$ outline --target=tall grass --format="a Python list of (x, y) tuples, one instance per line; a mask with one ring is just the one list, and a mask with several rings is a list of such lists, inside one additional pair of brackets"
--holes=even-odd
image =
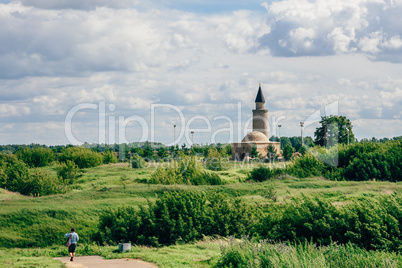
[(402, 261), (402, 255), (394, 252), (392, 253), (372, 251), (368, 251), (357, 247), (351, 244), (341, 245), (332, 244), (328, 246), (318, 247), (314, 244), (306, 242), (297, 244), (271, 243), (265, 240), (257, 242), (246, 239), (239, 241), (231, 239), (227, 245), (222, 247), (222, 255), (213, 267), (219, 268), (228, 267), (250, 268), (281, 267), (307, 267), (311, 268), (340, 267), (401, 267)]

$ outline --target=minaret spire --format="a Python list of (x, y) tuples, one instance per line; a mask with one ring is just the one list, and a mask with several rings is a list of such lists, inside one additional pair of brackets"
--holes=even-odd
[(260, 81), (259, 86), (258, 92), (256, 97), (255, 102), (260, 102), (265, 103), (265, 99), (261, 88), (261, 83)]

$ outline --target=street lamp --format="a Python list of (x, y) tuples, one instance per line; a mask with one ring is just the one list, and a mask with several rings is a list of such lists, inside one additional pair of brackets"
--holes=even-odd
[(193, 148), (193, 143), (194, 131), (191, 131), (192, 137), (192, 143), (191, 147)]
[(301, 145), (303, 148), (303, 132), (304, 122), (300, 122), (301, 130)]
[(348, 144), (347, 142), (348, 146), (349, 146), (349, 130), (347, 127), (346, 131), (347, 129), (347, 137), (348, 141), (347, 139)]
[[(279, 142), (281, 142), (281, 137), (280, 132), (281, 125), (278, 125), (279, 135)], [(281, 143), (280, 144), (280, 149), (281, 147)]]
[(175, 136), (176, 138), (175, 132), (176, 134), (175, 128), (176, 130), (176, 125), (174, 125), (174, 149), (175, 147), (175, 143), (176, 139)]

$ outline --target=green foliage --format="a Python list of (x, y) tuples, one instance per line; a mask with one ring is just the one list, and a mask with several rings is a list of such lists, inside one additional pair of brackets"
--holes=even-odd
[(202, 166), (197, 160), (195, 156), (187, 156), (183, 155), (175, 161), (168, 163), (170, 165), (166, 167), (158, 167), (151, 175), (150, 183), (155, 184), (179, 184), (202, 185), (220, 185), (224, 184), (224, 182), (219, 175), (208, 172), (203, 171)]
[(73, 161), (67, 160), (66, 162), (62, 162), (57, 164), (56, 167), (57, 176), (60, 177), (65, 185), (69, 184), (73, 184), (73, 183), (77, 177), (79, 172), (79, 168), (78, 167)]
[(146, 146), (143, 150), (141, 155), (144, 159), (144, 160), (148, 162), (149, 161), (153, 159), (154, 155), (154, 151), (151, 146)]
[(20, 161), (16, 157), (12, 155), (8, 155), (0, 154), (0, 184), (1, 188), (4, 188), (8, 190), (17, 192), (22, 191), (24, 186), (24, 182), (29, 179), (29, 173), (28, 166), (24, 162)]
[[(339, 147), (339, 164), (337, 168), (338, 169), (336, 175), (342, 179), (351, 180), (374, 180), (402, 181), (402, 141), (391, 141), (386, 143), (358, 143), (348, 146)], [(333, 178), (336, 176), (331, 176), (329, 177)]]
[(223, 153), (230, 157), (232, 154), (232, 148), (231, 144), (226, 144), (228, 145), (225, 145), (223, 149)]
[(274, 177), (280, 175), (284, 173), (284, 170), (279, 168), (274, 168), (266, 167), (262, 165), (258, 166), (258, 167), (251, 170), (247, 178), (249, 180), (251, 180), (259, 182), (265, 181)]
[(217, 235), (224, 236), (232, 235), (237, 236), (243, 235), (250, 231), (253, 227), (257, 211), (239, 199), (229, 199), (221, 194), (209, 194), (184, 191), (178, 192), (165, 192), (163, 196), (156, 200), (155, 204), (149, 202), (148, 207), (140, 207), (139, 211), (130, 207), (108, 210), (100, 216), (99, 232), (97, 236), (101, 243), (114, 244), (123, 240), (130, 241), (135, 244), (156, 246), (173, 244), (179, 242), (190, 242), (198, 240), (205, 236)]
[(58, 177), (46, 170), (37, 168), (29, 169), (26, 164), (19, 160), (14, 156), (0, 154), (0, 187), (4, 188), (11, 191), (18, 192), (24, 195), (39, 196), (65, 192), (65, 188), (63, 182), (60, 181)]
[(20, 160), (27, 164), (30, 167), (43, 167), (51, 164), (54, 162), (55, 156), (52, 150), (48, 148), (36, 147), (32, 148), (21, 148), (16, 151), (15, 154), (18, 158)]
[(157, 152), (158, 157), (162, 159), (168, 158), (169, 157), (169, 153), (167, 149), (165, 149), (167, 148), (163, 146), (159, 148)]
[(143, 158), (139, 155), (132, 155), (131, 162), (131, 167), (137, 169), (145, 167), (145, 163), (146, 164)]
[(352, 130), (352, 126), (351, 121), (344, 116), (336, 116), (330, 115), (332, 116), (328, 116), (322, 117), (320, 122), (321, 126), (317, 128), (314, 134), (315, 139), (314, 142), (317, 145), (329, 147), (333, 146), (337, 144), (348, 144), (353, 142), (355, 138)]
[(28, 180), (24, 181), (21, 186), (18, 192), (25, 195), (39, 196), (52, 195), (50, 194), (62, 193), (66, 191), (65, 184), (61, 182), (55, 175), (50, 173), (49, 171), (37, 168), (29, 169), (29, 176)]
[(276, 160), (277, 153), (276, 149), (273, 145), (269, 145), (267, 148), (267, 157), (270, 163), (271, 162), (272, 162)]
[(112, 150), (107, 150), (102, 153), (103, 160), (103, 164), (116, 163), (118, 162), (118, 158), (117, 157)]
[(225, 156), (216, 149), (218, 148), (212, 147), (210, 148), (208, 148), (207, 153), (205, 160), (205, 167), (208, 169), (216, 171), (222, 171), (227, 169), (226, 162), (226, 158), (223, 157)]
[(250, 157), (253, 158), (257, 158), (258, 156), (257, 146), (254, 144), (253, 145), (250, 152)]
[(283, 148), (283, 153), (282, 153), (285, 160), (287, 161), (291, 159), (293, 154), (294, 150), (292, 146), (288, 144), (286, 144)]
[(370, 200), (363, 200), (359, 202), (346, 205), (344, 208), (337, 208), (328, 201), (316, 197), (312, 198), (304, 196), (300, 198), (293, 198), (292, 202), (288, 203), (283, 206), (278, 206), (270, 207), (269, 210), (261, 220), (259, 225), (256, 229), (260, 236), (267, 239), (271, 239), (275, 241), (290, 241), (303, 242), (312, 241), (321, 245), (329, 245), (333, 241), (345, 244), (352, 243), (360, 247), (370, 250), (374, 249), (398, 251), (402, 248), (402, 194), (397, 195), (385, 196), (376, 201)]
[(291, 175), (295, 176), (299, 178), (305, 178), (315, 176), (320, 176), (323, 174), (324, 170), (325, 167), (323, 162), (319, 160), (314, 156), (308, 153), (303, 156), (293, 160), (286, 168), (286, 172)]
[(103, 158), (101, 154), (93, 151), (93, 150), (81, 147), (71, 147), (64, 149), (60, 155), (58, 156), (60, 162), (67, 162), (67, 160), (73, 161), (80, 169), (85, 168), (93, 167), (101, 165), (103, 162)]
[(395, 268), (400, 266), (399, 264), (402, 260), (402, 256), (396, 253), (374, 252), (358, 248), (352, 244), (340, 245), (332, 244), (326, 247), (318, 247), (312, 243), (301, 243), (293, 245), (278, 243), (273, 244), (267, 241), (263, 240), (256, 242), (246, 239), (237, 242), (231, 239), (226, 247), (222, 247), (222, 253), (218, 261), (213, 267), (219, 268), (224, 267), (253, 267), (257, 268), (274, 267), (311, 267), (318, 268), (341, 267), (389, 267)]

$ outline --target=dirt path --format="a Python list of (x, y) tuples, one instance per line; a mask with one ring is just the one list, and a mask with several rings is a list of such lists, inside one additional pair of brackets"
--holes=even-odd
[(70, 257), (66, 257), (56, 258), (55, 259), (59, 260), (64, 263), (65, 263), (67, 268), (107, 268), (111, 267), (124, 268), (157, 268), (157, 266), (140, 260), (128, 259), (129, 258), (121, 259), (105, 259), (99, 256), (84, 256), (82, 257), (75, 257), (74, 262), (70, 262)]

